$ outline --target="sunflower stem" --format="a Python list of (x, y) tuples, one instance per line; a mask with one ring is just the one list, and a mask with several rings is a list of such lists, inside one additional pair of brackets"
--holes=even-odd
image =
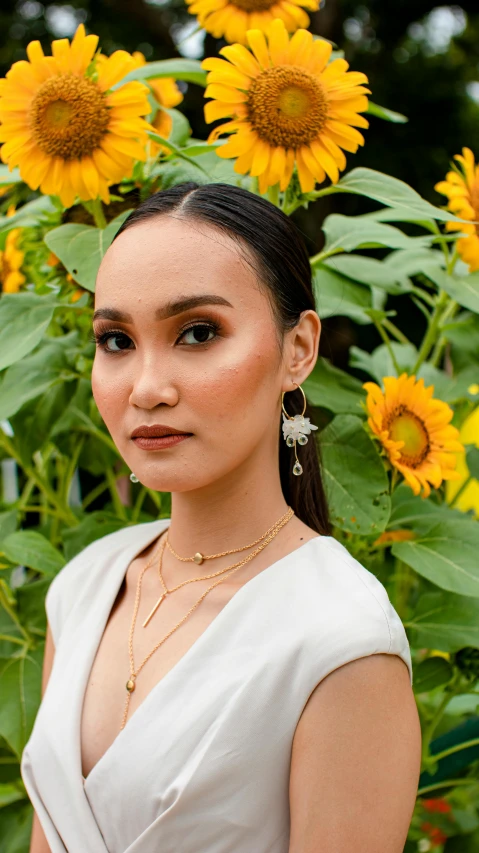
[(396, 371), (397, 376), (400, 376), (401, 371), (392, 348), (390, 340), (381, 323), (374, 321), (374, 324), (387, 348), (393, 364)]
[(95, 222), (97, 228), (103, 229), (107, 227), (107, 223), (103, 209), (102, 203), (100, 198), (96, 198), (91, 203), (91, 212)]
[(421, 345), (416, 363), (411, 373), (416, 375), (420, 367), (427, 358), (436, 342), (438, 336), (445, 307), (449, 304), (450, 298), (444, 291), (440, 291), (433, 314), (431, 315), (428, 329)]
[(279, 198), (279, 182), (273, 186), (269, 186), (267, 192), (267, 196), (270, 202), (272, 202), (275, 206), (280, 207)]
[(449, 507), (452, 508), (457, 504), (457, 502), (471, 482), (473, 478), (470, 474), (462, 484), (454, 496), (449, 504)]
[(384, 318), (382, 323), (385, 329), (391, 333), (395, 337), (398, 342), (405, 344), (410, 344), (409, 340), (388, 318)]

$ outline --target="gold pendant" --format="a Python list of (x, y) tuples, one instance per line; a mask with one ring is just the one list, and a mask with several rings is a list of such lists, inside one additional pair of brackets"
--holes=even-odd
[(158, 600), (154, 606), (150, 613), (146, 619), (143, 624), (144, 628), (148, 623), (168, 593), (163, 593)]
[(194, 556), (193, 560), (197, 565), (201, 565), (204, 559), (203, 555), (199, 552), (197, 552)]
[(135, 688), (135, 681), (131, 679), (129, 679), (126, 684), (126, 688), (129, 693), (133, 692)]

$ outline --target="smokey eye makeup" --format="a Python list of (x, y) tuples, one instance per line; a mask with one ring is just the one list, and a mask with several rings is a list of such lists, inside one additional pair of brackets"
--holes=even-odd
[[(210, 319), (197, 319), (183, 325), (178, 331), (175, 343), (182, 346), (200, 346), (211, 342), (217, 338), (222, 325), (216, 320)], [(112, 328), (98, 323), (89, 336), (89, 340), (106, 353), (112, 355), (128, 350), (128, 344), (132, 340), (124, 330)], [(110, 340), (117, 341), (121, 339), (123, 344), (116, 344), (120, 349), (111, 349), (108, 345)]]

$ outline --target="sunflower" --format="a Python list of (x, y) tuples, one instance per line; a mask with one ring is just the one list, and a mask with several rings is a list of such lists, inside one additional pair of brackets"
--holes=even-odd
[(14, 228), (8, 232), (4, 249), (0, 253), (0, 279), (3, 293), (17, 293), (26, 279), (21, 270), (24, 259), (24, 254), (19, 247), (19, 240), (21, 232), (20, 228)]
[(287, 31), (292, 33), (300, 27), (307, 29), (310, 24), (310, 18), (304, 10), (317, 11), (320, 5), (319, 0), (186, 0), (190, 13), (197, 16), (199, 24), (216, 38), (222, 38), (231, 43), (236, 42), (247, 45), (247, 29), (256, 28), (265, 33), (274, 19), (281, 19), (284, 23)]
[(399, 378), (387, 377), (383, 379), (384, 393), (376, 383), (368, 382), (363, 386), (367, 391), (366, 407), (369, 415), (368, 423), (374, 435), (378, 437), (386, 452), (393, 467), (401, 472), (413, 492), (417, 496), (423, 488), (423, 498), (430, 495), (430, 484), (437, 489), (444, 480), (458, 479), (459, 475), (454, 469), (456, 465), (455, 451), (463, 450), (458, 431), (450, 422), (453, 416), (452, 409), (444, 402), (433, 398), (434, 386), (424, 387), (424, 381), (403, 373)]
[[(461, 493), (457, 498), (454, 504), (456, 508), (464, 512), (473, 510), (477, 518), (479, 518), (479, 482), (475, 478), (470, 478), (470, 473), (467, 464), (465, 450), (458, 454), (457, 469), (460, 479), (454, 483), (448, 483), (446, 491), (446, 497), (449, 502), (453, 501), (457, 494), (461, 489)], [(467, 417), (461, 427), (459, 435), (461, 442), (466, 445), (474, 445), (479, 448), (479, 407), (476, 407)]]
[(323, 182), (327, 176), (335, 183), (346, 164), (345, 150), (355, 153), (365, 140), (356, 127), (368, 127), (367, 119), (357, 114), (368, 108), (366, 75), (356, 72), (348, 72), (348, 63), (341, 58), (328, 63), (332, 49), (329, 43), (321, 39), (315, 39), (306, 29), (298, 29), (290, 40), (283, 20), (277, 19), (269, 26), (269, 47), (260, 29), (247, 30), (247, 39), (252, 52), (239, 44), (223, 46), (219, 51), (228, 61), (215, 57), (202, 60), (202, 68), (209, 70), (205, 96), (215, 99), (204, 105), (206, 123), (228, 116), (233, 119), (213, 129), (206, 140), (213, 143), (222, 133), (233, 132), (234, 137), (216, 149), (219, 156), (225, 158), (237, 158), (233, 168), (236, 172), (258, 177), (260, 193), (265, 193), (268, 187), (279, 183), (280, 190), (285, 190), (291, 179), (295, 162), (302, 193), (313, 190), (316, 182)]
[[(164, 78), (155, 78), (148, 80), (149, 85), (158, 104), (169, 109), (175, 107), (182, 102), (184, 96), (173, 77), (166, 77)], [(155, 118), (151, 123), (154, 130), (161, 136), (167, 139), (171, 133), (172, 125), (172, 119), (165, 110), (158, 109)], [(143, 54), (136, 50), (132, 55), (135, 62), (136, 67), (140, 67), (146, 64), (146, 60)], [(163, 150), (170, 154), (170, 150), (163, 146), (150, 141), (150, 149), (152, 154), (159, 150)]]
[(473, 152), (468, 148), (462, 148), (462, 155), (455, 155), (455, 159), (459, 162), (460, 167), (453, 166), (451, 171), (447, 173), (446, 180), (436, 184), (434, 189), (448, 198), (448, 209), (462, 219), (471, 220), (471, 224), (450, 222), (446, 222), (446, 231), (459, 231), (468, 235), (457, 240), (457, 250), (463, 261), (469, 265), (470, 272), (479, 270), (479, 225), (472, 222), (479, 220), (479, 165), (476, 165)]
[(108, 187), (131, 174), (135, 160), (145, 160), (148, 124), (142, 117), (150, 112), (147, 86), (139, 82), (129, 82), (115, 91), (109, 90), (135, 67), (135, 61), (126, 51), (118, 50), (97, 68), (92, 61), (99, 37), (85, 34), (84, 26), (80, 24), (71, 43), (66, 38), (52, 42), (52, 56), (45, 56), (38, 40), (27, 46), (28, 60), (15, 62), (4, 79), (0, 79), (0, 127), (1, 159), (12, 168), (18, 166), (23, 180), (33, 189), (40, 188), (44, 194), (58, 195), (66, 207), (71, 206), (77, 197), (84, 201), (99, 197), (106, 203), (110, 201)]

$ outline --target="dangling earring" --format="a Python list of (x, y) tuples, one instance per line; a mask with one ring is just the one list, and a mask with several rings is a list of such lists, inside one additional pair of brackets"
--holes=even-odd
[(304, 472), (297, 456), (296, 441), (301, 445), (305, 445), (308, 441), (307, 435), (313, 430), (317, 430), (318, 427), (310, 423), (310, 418), (303, 416), (306, 409), (306, 397), (301, 386), (294, 383), (302, 392), (304, 404), (302, 414), (298, 414), (294, 416), (290, 416), (284, 409), (284, 394), (287, 392), (282, 392), (283, 432), (283, 436), (288, 447), (294, 447), (295, 453), (296, 461), (293, 467), (293, 474), (300, 475)]
[(133, 483), (138, 483), (139, 481), (139, 480), (133, 472), (131, 472), (129, 478)]

